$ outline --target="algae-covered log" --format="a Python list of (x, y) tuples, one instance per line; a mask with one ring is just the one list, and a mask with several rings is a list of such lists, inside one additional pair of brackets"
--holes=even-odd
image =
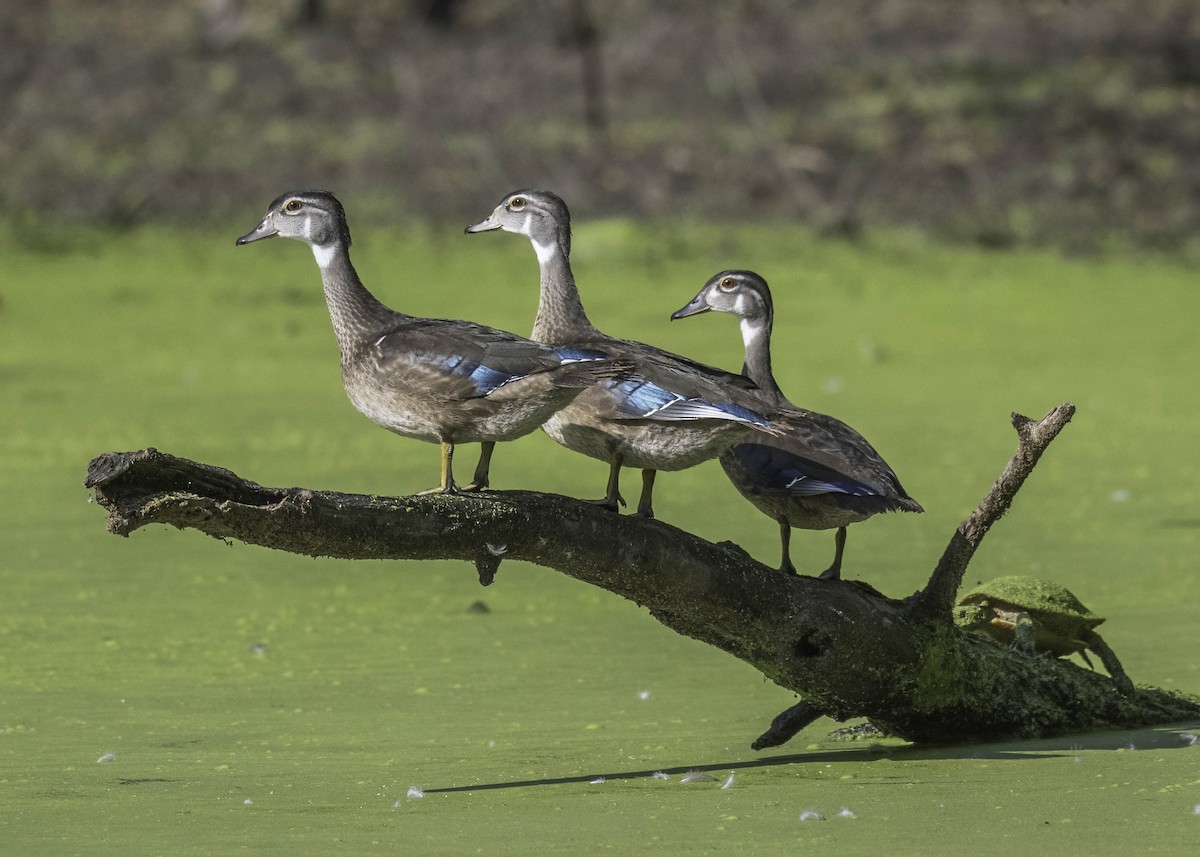
[(708, 643), (751, 664), (776, 683), (801, 695), (804, 702), (770, 734), (777, 745), (821, 712), (840, 720), (863, 715), (896, 735), (916, 741), (989, 740), (1174, 722), (1200, 716), (1200, 701), (1149, 687), (1123, 697), (1106, 677), (1063, 660), (1022, 654), (954, 627), (951, 608), (968, 561), (991, 525), (1003, 514), (1046, 447), (1073, 415), (1074, 407), (1063, 404), (1038, 422), (1014, 415), (1019, 441), (1017, 452), (978, 509), (958, 528), (925, 589), (905, 601), (889, 598), (860, 582), (787, 576), (760, 564), (732, 543), (714, 544), (658, 520), (615, 515), (594, 505), (562, 496), (516, 491), (383, 498), (295, 488), (265, 488), (223, 469), (153, 451), (102, 454), (90, 463), (86, 484), (108, 512), (108, 531), (124, 536), (147, 524), (165, 524), (306, 555), (366, 559), (457, 559), (475, 562), (482, 582), (490, 582), (500, 559), (524, 560), (548, 567), (633, 600), (674, 631)]

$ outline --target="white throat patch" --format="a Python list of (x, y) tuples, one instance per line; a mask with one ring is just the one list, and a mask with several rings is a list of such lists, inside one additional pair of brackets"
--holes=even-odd
[(336, 244), (320, 245), (311, 245), (314, 256), (319, 267), (323, 269), (327, 267), (332, 261), (336, 252)]
[(753, 342), (762, 335), (763, 329), (761, 324), (743, 318), (740, 323), (744, 345), (748, 349)]
[(545, 244), (532, 239), (533, 246), (540, 265), (545, 265), (553, 258), (559, 249), (556, 243)]

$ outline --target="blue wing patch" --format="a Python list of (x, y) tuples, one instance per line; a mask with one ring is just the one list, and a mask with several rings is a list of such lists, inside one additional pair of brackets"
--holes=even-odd
[(610, 356), (602, 352), (590, 349), (574, 348), (567, 346), (561, 346), (553, 348), (553, 353), (563, 363), (584, 362), (602, 360), (611, 360)]
[(627, 380), (606, 382), (604, 385), (612, 394), (617, 403), (619, 413), (623, 416), (634, 418), (647, 418), (681, 397), (639, 376)]
[(764, 428), (770, 426), (769, 420), (753, 411), (732, 403), (715, 403), (704, 400), (684, 400), (668, 405), (656, 414), (655, 418), (664, 420), (721, 419), (744, 423)]
[(451, 355), (429, 362), (453, 375), (465, 377), (474, 384), (478, 396), (486, 396), (506, 384), (522, 376), (518, 374), (501, 371), (478, 362), (467, 359), (460, 355)]
[[(452, 375), (466, 377), (474, 384), (477, 396), (487, 396), (504, 385), (527, 376), (525, 373), (505, 371), (465, 357), (461, 355), (434, 356), (427, 362)], [(612, 359), (606, 354), (597, 350), (566, 347), (556, 347), (551, 351), (561, 364), (596, 361), (607, 361)]]
[(748, 409), (732, 403), (716, 403), (701, 399), (687, 399), (640, 376), (622, 381), (610, 381), (604, 385), (613, 395), (616, 400), (619, 414), (624, 418), (670, 421), (687, 421), (701, 419), (720, 419), (765, 427), (770, 424), (766, 418)]

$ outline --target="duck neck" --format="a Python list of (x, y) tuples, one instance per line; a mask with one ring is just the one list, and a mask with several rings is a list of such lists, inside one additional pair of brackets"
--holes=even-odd
[(775, 380), (772, 368), (770, 344), (772, 329), (772, 319), (768, 316), (761, 318), (742, 318), (741, 327), (745, 351), (745, 359), (742, 373), (764, 391), (782, 399), (783, 394)]
[(379, 302), (364, 286), (351, 262), (348, 249), (342, 242), (337, 241), (327, 245), (314, 245), (312, 249), (320, 269), (326, 302), (343, 357), (353, 352), (362, 341), (372, 336), (384, 324), (401, 315)]
[(563, 343), (599, 333), (586, 316), (574, 279), (569, 260), (569, 240), (560, 235), (553, 243), (542, 243), (534, 239), (533, 245), (538, 258), (540, 271), (540, 289), (539, 304), (531, 338), (538, 342)]

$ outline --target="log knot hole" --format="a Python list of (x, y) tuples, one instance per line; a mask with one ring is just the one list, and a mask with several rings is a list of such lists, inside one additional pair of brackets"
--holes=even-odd
[(828, 634), (816, 629), (809, 629), (796, 638), (793, 644), (793, 653), (796, 658), (805, 659), (815, 658), (824, 655), (832, 642)]

